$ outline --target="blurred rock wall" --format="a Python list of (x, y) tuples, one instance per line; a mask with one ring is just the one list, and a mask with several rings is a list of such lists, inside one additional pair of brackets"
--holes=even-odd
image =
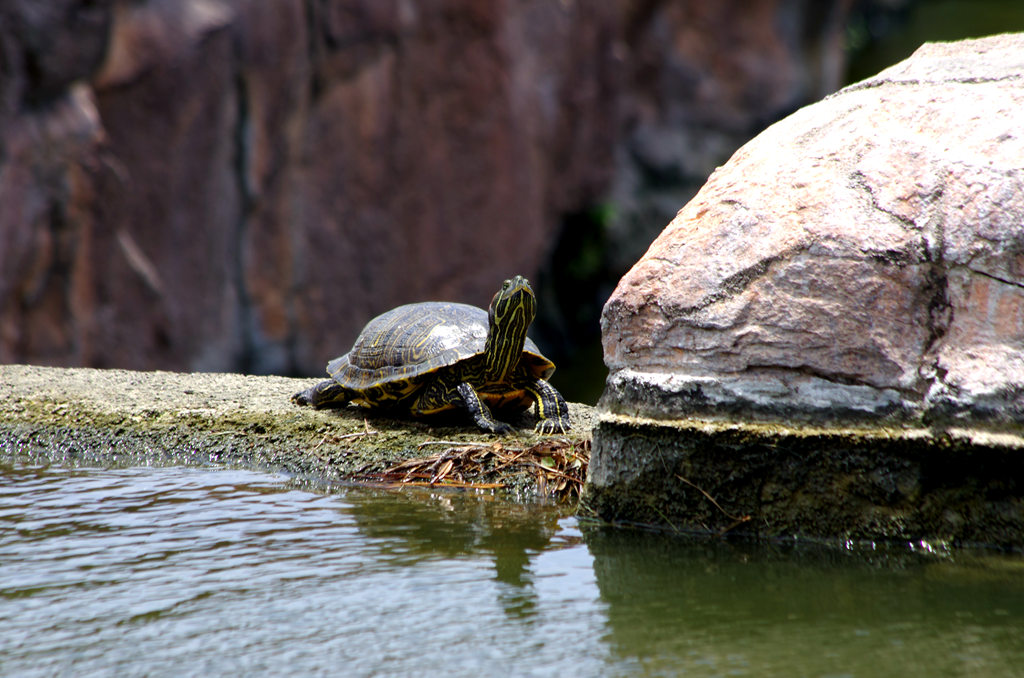
[(555, 250), (570, 216), (607, 203), (614, 208), (602, 235), (608, 250), (595, 274), (610, 288), (714, 167), (766, 124), (840, 86), (843, 25), (851, 0), (762, 2), (509, 0), (4, 0), (0, 5), (0, 362), (319, 374), (326, 360), (344, 350), (368, 318), (399, 303), (438, 297), (485, 305), (504, 276), (555, 269), (551, 306), (562, 311), (602, 291), (601, 281), (565, 275), (567, 250)]

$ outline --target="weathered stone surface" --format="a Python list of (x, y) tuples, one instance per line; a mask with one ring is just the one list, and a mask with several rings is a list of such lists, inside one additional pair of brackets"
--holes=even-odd
[(1024, 149), (1024, 35), (1006, 35), (976, 41), (924, 46), (908, 61), (804, 109), (773, 126), (739, 150), (680, 213), (615, 290), (603, 313), (605, 360), (612, 373), (602, 405), (609, 411), (660, 416), (683, 415), (820, 419), (887, 418), (893, 421), (968, 419), (994, 425), (1024, 424), (1024, 175), (1020, 163)]
[[(53, 73), (45, 82), (70, 83), (65, 90), (44, 87), (26, 75), (35, 72), (31, 63), (10, 71), (0, 88), (24, 91), (0, 133), (0, 254), (5, 264), (0, 275), (0, 362), (31, 359), (35, 362), (139, 367), (158, 364), (210, 369), (235, 351), (240, 337), (233, 251), (240, 210), (233, 174), (235, 104), (230, 94), (232, 41), (225, 29), (226, 13), (220, 3), (189, 0), (182, 2), (120, 3), (67, 2), (59, 12), (48, 3), (4, 3), (14, 20), (38, 26), (41, 35), (74, 30), (66, 61), (47, 60)], [(3, 36), (5, 51), (16, 52), (24, 34), (19, 31)], [(64, 26), (68, 16), (89, 18)]]
[[(513, 272), (535, 277), (565, 220), (614, 195), (626, 226), (664, 222), (638, 217), (650, 203), (628, 204), (626, 196), (648, 185), (692, 184), (741, 140), (795, 105), (837, 85), (835, 68), (817, 72), (811, 54), (841, 60), (842, 19), (850, 0), (763, 2), (751, 13), (744, 2), (478, 2), (474, 0), (54, 0), (5, 0), (0, 9), (0, 362), (319, 374), (326, 359), (345, 349), (368, 318), (399, 303), (436, 297), (485, 305), (497, 282)], [(571, 261), (558, 257), (558, 287), (584, 287), (562, 308), (545, 299), (547, 317), (591, 323), (575, 300), (597, 307), (608, 293), (604, 283), (576, 281)], [(639, 253), (625, 244), (647, 239), (618, 230), (612, 241), (620, 266)], [(728, 40), (707, 39), (724, 30)]]
[(618, 287), (605, 308), (602, 327), (609, 382), (602, 398), (588, 485), (589, 503), (600, 517), (712, 532), (733, 530), (763, 536), (981, 543), (1019, 550), (1024, 542), (1024, 358), (1024, 227), (1024, 35), (1005, 35), (981, 40), (924, 46), (909, 60), (797, 112), (742, 147), (683, 209)]
[(92, 253), (88, 235), (92, 224), (84, 210), (93, 200), (86, 167), (95, 159), (104, 135), (94, 91), (84, 82), (103, 60), (112, 17), (109, 1), (84, 4), (75, 0), (56, 0), (52, 2), (0, 2), (0, 363), (24, 352), (45, 360), (60, 356), (70, 361), (87, 361), (90, 357), (82, 342), (69, 340), (69, 326), (80, 336), (88, 336), (92, 296), (87, 284)]
[[(311, 385), (310, 380), (237, 374), (149, 372), (9, 365), (0, 365), (0, 459), (27, 458), (41, 462), (72, 465), (147, 464), (200, 465), (219, 463), (261, 470), (282, 471), (321, 488), (342, 481), (365, 480), (401, 463), (470, 448), (487, 450), (497, 445), (510, 456), (555, 455), (559, 450), (586, 449), (593, 422), (593, 407), (569, 404), (574, 431), (564, 436), (539, 436), (532, 433), (533, 416), (526, 412), (519, 423), (525, 429), (500, 439), (454, 420), (416, 420), (388, 417), (356, 408), (320, 410), (293, 405), (290, 395)], [(530, 492), (556, 490), (558, 478), (541, 467), (538, 474), (487, 454), (466, 464), (466, 470), (489, 475), (491, 487)]]
[(843, 543), (885, 542), (942, 547), (990, 546), (1019, 552), (1024, 548), (1024, 436), (954, 428), (940, 434), (928, 429), (873, 429), (794, 427), (701, 422), (697, 420), (644, 420), (605, 413), (599, 417), (588, 475), (587, 505), (606, 521), (659, 525), (674, 530), (706, 534), (733, 534), (763, 538), (808, 538)]

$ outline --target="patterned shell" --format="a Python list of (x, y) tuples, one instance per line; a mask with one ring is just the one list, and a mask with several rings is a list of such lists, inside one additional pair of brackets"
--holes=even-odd
[[(488, 328), (488, 313), (484, 309), (465, 304), (446, 302), (423, 302), (400, 306), (374, 318), (363, 329), (349, 353), (333, 360), (327, 366), (328, 374), (340, 384), (353, 389), (364, 389), (396, 381), (418, 381), (454, 364), (483, 354)], [(527, 337), (521, 362), (534, 377), (545, 379), (554, 372), (555, 365), (542, 355), (534, 342)]]

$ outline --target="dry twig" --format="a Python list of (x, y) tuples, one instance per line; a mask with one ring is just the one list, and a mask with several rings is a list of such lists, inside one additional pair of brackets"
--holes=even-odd
[(508, 478), (527, 471), (533, 475), (541, 492), (546, 492), (550, 486), (552, 493), (561, 498), (579, 497), (589, 461), (589, 442), (547, 441), (526, 449), (506, 449), (500, 441), (487, 445), (442, 441), (431, 441), (420, 445), (421, 449), (429, 444), (445, 444), (445, 449), (434, 455), (405, 460), (378, 473), (364, 473), (362, 479), (385, 483), (386, 487), (415, 486), (437, 486), (482, 489), (495, 489), (506, 487)]
[(674, 474), (676, 478), (697, 490), (707, 498), (719, 511), (733, 522), (728, 526), (719, 532), (719, 536), (723, 535), (743, 523), (747, 522), (752, 519), (750, 515), (736, 516), (724, 510), (718, 502), (706, 491), (689, 480), (678, 474)]

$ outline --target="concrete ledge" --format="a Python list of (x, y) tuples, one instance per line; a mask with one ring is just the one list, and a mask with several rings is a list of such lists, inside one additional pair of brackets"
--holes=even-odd
[(967, 429), (795, 427), (769, 424), (740, 424), (689, 419), (657, 420), (602, 412), (594, 436), (594, 447), (584, 499), (590, 510), (606, 521), (648, 524), (688, 532), (836, 541), (926, 543), (954, 546), (989, 546), (1018, 551), (1024, 550), (1024, 436)]
[[(0, 365), (0, 457), (37, 459), (70, 464), (165, 464), (199, 465), (216, 463), (291, 474), (314, 487), (365, 479), (412, 458), (443, 452), (447, 443), (486, 446), (498, 443), (506, 450), (528, 449), (535, 445), (547, 450), (588, 448), (593, 421), (592, 407), (569, 403), (574, 430), (569, 436), (538, 436), (532, 433), (532, 416), (526, 413), (518, 423), (526, 429), (502, 438), (483, 434), (459, 421), (442, 427), (429, 422), (375, 416), (354, 408), (318, 411), (291, 404), (290, 395), (311, 385), (315, 380), (229, 374), (149, 372)], [(510, 467), (493, 484), (532, 493), (541, 476)]]

